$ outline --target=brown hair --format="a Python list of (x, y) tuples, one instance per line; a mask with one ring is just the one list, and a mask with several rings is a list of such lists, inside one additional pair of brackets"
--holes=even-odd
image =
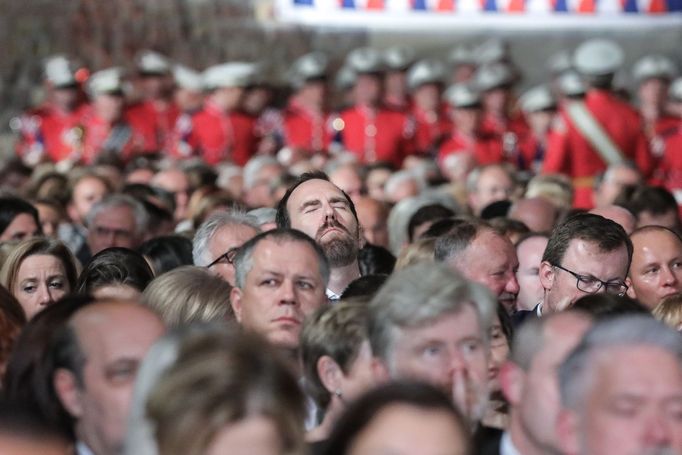
[(221, 329), (207, 330), (204, 336), (191, 337), (180, 345), (176, 362), (168, 369), (150, 394), (146, 404), (147, 414), (155, 429), (155, 435), (160, 455), (182, 455), (194, 453), (204, 453), (216, 435), (227, 426), (252, 416), (266, 416), (275, 423), (282, 440), (282, 454), (300, 454), (305, 452), (303, 423), (305, 416), (304, 401), (296, 380), (283, 361), (268, 343), (256, 335)]

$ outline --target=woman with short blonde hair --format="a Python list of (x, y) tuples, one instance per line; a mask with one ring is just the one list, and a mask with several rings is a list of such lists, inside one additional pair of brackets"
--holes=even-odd
[(225, 281), (220, 278), (209, 273), (203, 268), (192, 266), (184, 266), (172, 270), (154, 279), (147, 287), (142, 295), (142, 303), (152, 308), (160, 315), (168, 327), (174, 327), (194, 322), (226, 321), (234, 319), (229, 301), (231, 286)]

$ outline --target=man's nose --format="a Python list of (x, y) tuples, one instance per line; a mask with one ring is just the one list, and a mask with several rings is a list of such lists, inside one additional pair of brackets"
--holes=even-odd
[(295, 285), (293, 281), (289, 280), (284, 280), (281, 285), (279, 291), (280, 291), (279, 298), (281, 304), (296, 304), (296, 298)]
[(520, 286), (517, 279), (516, 273), (511, 272), (510, 277), (505, 287), (505, 291), (512, 294), (518, 294), (520, 290)]
[(664, 416), (657, 414), (647, 417), (647, 419), (643, 424), (643, 436), (646, 449), (647, 448), (669, 448), (669, 445), (672, 441), (672, 430), (669, 423)]
[(678, 280), (677, 281), (677, 277), (673, 271), (668, 267), (663, 267), (662, 270), (662, 274), (663, 283), (666, 285), (676, 285)]

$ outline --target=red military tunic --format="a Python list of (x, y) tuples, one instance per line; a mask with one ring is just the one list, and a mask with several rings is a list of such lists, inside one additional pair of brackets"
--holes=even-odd
[(441, 167), (446, 157), (452, 154), (457, 153), (467, 152), (472, 154), (479, 165), (484, 165), (503, 162), (505, 159), (501, 138), (497, 135), (486, 132), (480, 132), (474, 137), (468, 136), (461, 133), (455, 129), (447, 140), (439, 147), (438, 162)]
[(20, 120), (20, 139), (17, 145), (17, 152), (20, 156), (35, 155), (35, 161), (41, 161), (44, 157), (53, 162), (58, 162), (69, 157), (80, 149), (82, 137), (82, 126), (83, 116), (87, 109), (87, 105), (83, 104), (79, 106), (71, 112), (65, 112), (55, 108), (50, 103), (27, 113)]
[(120, 122), (113, 124), (105, 121), (96, 115), (92, 109), (84, 115), (83, 124), (83, 141), (82, 154), (80, 157), (80, 161), (86, 164), (92, 164), (99, 154), (105, 151), (109, 152), (113, 152), (120, 156), (124, 162), (136, 155), (145, 152), (145, 140), (144, 136), (124, 119)]
[(149, 100), (134, 105), (128, 108), (126, 113), (126, 117), (129, 123), (138, 131), (143, 135), (145, 140), (144, 151), (149, 153), (154, 152), (167, 151), (172, 143), (175, 125), (180, 114), (178, 107), (173, 103), (169, 103), (164, 107), (159, 103)]
[[(549, 139), (543, 169), (543, 173), (563, 173), (574, 178), (575, 196), (574, 207), (590, 209), (593, 205), (592, 198), (593, 177), (607, 169), (607, 165), (569, 118), (566, 110), (563, 107), (560, 111), (560, 120)], [(634, 162), (645, 176), (650, 175), (654, 163), (644, 131), (641, 117), (630, 105), (622, 101), (615, 95), (608, 91), (594, 89), (589, 91), (585, 99), (586, 106), (624, 155), (624, 158)]]
[(682, 206), (682, 120), (677, 119), (678, 126), (673, 134), (669, 134), (663, 139), (663, 150), (652, 179), (652, 183), (662, 185), (675, 194), (678, 201), (678, 205)]
[(308, 108), (292, 100), (287, 107), (284, 113), (284, 142), (286, 146), (302, 150), (309, 153), (327, 150), (334, 134), (329, 126), (330, 116), (328, 113), (321, 113)]
[(242, 167), (255, 152), (257, 147), (257, 138), (255, 132), (255, 120), (252, 116), (239, 112), (225, 113), (212, 103), (207, 102), (202, 110), (196, 113), (192, 118), (191, 132), (189, 134), (188, 142), (194, 154), (200, 155), (208, 164), (216, 164), (225, 160), (231, 160)]
[(361, 162), (366, 163), (381, 161), (391, 162), (399, 168), (404, 158), (413, 152), (413, 139), (414, 129), (413, 122), (410, 117), (400, 112), (383, 108), (371, 109), (367, 107), (356, 105), (341, 112), (339, 116), (341, 122), (334, 122), (340, 131), (341, 141), (345, 148), (358, 156)]
[(433, 151), (451, 131), (453, 126), (447, 114), (447, 108), (443, 107), (438, 111), (427, 111), (416, 106), (412, 109), (412, 115), (414, 119), (415, 125), (414, 141), (416, 153), (423, 154), (427, 154)]

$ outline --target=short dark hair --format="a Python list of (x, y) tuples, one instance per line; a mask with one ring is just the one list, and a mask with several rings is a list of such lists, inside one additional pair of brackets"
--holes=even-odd
[(371, 300), (388, 278), (389, 274), (370, 274), (368, 275), (362, 276), (352, 281), (342, 293), (341, 298), (343, 300), (354, 298), (367, 298)]
[(16, 342), (13, 352), (10, 357), (3, 383), (3, 394), (7, 399), (21, 403), (28, 408), (34, 409), (48, 422), (69, 438), (73, 438), (73, 419), (63, 407), (54, 389), (52, 378), (55, 368), (56, 341), (72, 315), (82, 308), (93, 303), (94, 299), (90, 296), (72, 295), (64, 298), (40, 312), (28, 322)]
[(678, 206), (675, 198), (672, 193), (663, 187), (657, 186), (640, 185), (624, 189), (622, 193), (616, 199), (615, 204), (623, 207), (629, 211), (638, 218), (641, 213), (647, 211), (658, 215), (673, 211), (677, 212)]
[(582, 311), (597, 321), (629, 314), (638, 314), (652, 316), (650, 311), (638, 301), (626, 296), (620, 296), (608, 293), (598, 293), (596, 294), (589, 294), (579, 298), (571, 308), (571, 310)]
[(300, 231), (293, 229), (288, 229), (279, 228), (260, 233), (243, 244), (238, 250), (234, 259), (235, 273), (235, 283), (236, 287), (240, 288), (244, 286), (248, 274), (251, 269), (253, 253), (258, 243), (264, 240), (272, 240), (277, 243), (284, 242), (297, 242), (306, 244), (312, 248), (319, 260), (320, 274), (323, 278), (325, 285), (328, 281), (330, 273), (330, 267), (329, 262), (323, 250), (311, 237)]
[(392, 273), (396, 263), (396, 258), (388, 249), (375, 245), (367, 244), (358, 251), (358, 262), (361, 274), (361, 275), (378, 274), (386, 274), (388, 275)]
[(455, 211), (440, 204), (429, 204), (418, 209), (409, 220), (408, 226), (407, 228), (408, 238), (410, 242), (414, 241), (414, 232), (417, 227), (428, 222), (433, 222), (452, 217), (456, 215)]
[(141, 254), (130, 249), (119, 247), (112, 247), (101, 251), (94, 256), (85, 266), (79, 277), (75, 292), (82, 293), (93, 293), (95, 289), (110, 285), (128, 285), (142, 292), (154, 277), (154, 273), (147, 262)]
[(181, 266), (186, 265), (193, 265), (192, 250), (192, 242), (189, 238), (179, 235), (167, 235), (148, 240), (138, 247), (137, 251), (145, 257), (151, 263), (154, 273), (157, 276)]
[(521, 221), (513, 219), (506, 217), (496, 217), (489, 220), (488, 221), (491, 226), (502, 233), (507, 236), (511, 234), (525, 235), (531, 232), (530, 228), (524, 223)]
[[(456, 426), (459, 426), (462, 435), (466, 438), (469, 433), (465, 420), (449, 399), (443, 392), (428, 384), (411, 382), (393, 382), (374, 389), (370, 391), (350, 405), (336, 423), (335, 427), (330, 436), (324, 452), (325, 455), (340, 455), (349, 453), (349, 449), (360, 433), (369, 426), (380, 413), (389, 406), (403, 404), (422, 409), (445, 412), (451, 415)], [(467, 445), (465, 453), (470, 453), (471, 447), (471, 440), (466, 440)]]
[[(318, 171), (304, 173), (289, 187), (284, 195), (277, 205), (276, 223), (279, 228), (291, 228), (291, 220), (287, 208), (288, 199), (298, 186), (310, 180), (314, 180), (316, 179), (330, 182), (329, 178), (325, 172)], [(358, 216), (354, 204), (351, 199), (343, 190), (339, 189), (347, 200), (351, 211), (356, 220), (358, 220)]]
[(627, 248), (628, 258), (627, 269), (629, 270), (633, 252), (632, 242), (623, 228), (617, 223), (599, 215), (587, 213), (579, 213), (569, 218), (554, 228), (551, 234), (542, 259), (553, 265), (560, 265), (571, 241), (576, 239), (597, 244), (600, 250), (604, 252), (611, 252), (623, 246)]
[(436, 261), (443, 262), (459, 254), (466, 249), (483, 230), (491, 230), (497, 232), (487, 223), (480, 220), (467, 220), (454, 226), (448, 233), (437, 238), (435, 245), (434, 257)]
[(29, 202), (23, 199), (15, 197), (0, 197), (0, 234), (2, 234), (17, 216), (21, 214), (27, 214), (32, 216), (39, 231), (42, 232), (37, 209)]

